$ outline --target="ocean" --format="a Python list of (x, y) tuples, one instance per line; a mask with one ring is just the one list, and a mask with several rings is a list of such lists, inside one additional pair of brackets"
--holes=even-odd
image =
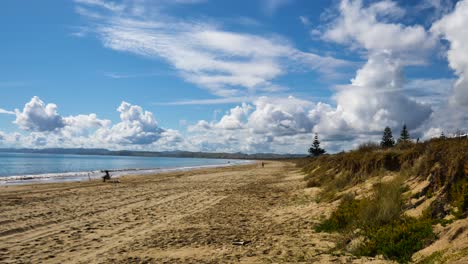
[(48, 154), (0, 153), (0, 184), (14, 184), (44, 182), (71, 181), (77, 181), (100, 178), (103, 174), (102, 170), (110, 170), (113, 177), (134, 174), (150, 174), (178, 170), (187, 170), (196, 168), (225, 166), (250, 163), (251, 161), (242, 160), (220, 159), (188, 158), (148, 157), (120, 156), (82, 155), (56, 154)]

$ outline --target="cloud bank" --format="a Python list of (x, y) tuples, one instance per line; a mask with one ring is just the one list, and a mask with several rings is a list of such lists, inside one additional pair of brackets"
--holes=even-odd
[[(189, 100), (171, 103), (176, 105), (232, 103), (237, 104), (218, 118), (211, 120), (184, 121), (188, 131), (179, 131), (160, 127), (154, 114), (137, 105), (123, 102), (116, 109), (121, 120), (114, 123), (93, 113), (73, 116), (61, 116), (55, 103), (45, 103), (38, 97), (33, 97), (22, 110), (8, 111), (0, 108), (0, 113), (16, 116), (15, 123), (22, 133), (0, 133), (0, 144), (12, 146), (43, 146), (104, 147), (115, 149), (173, 150), (178, 149), (201, 151), (304, 153), (311, 142), (313, 133), (319, 133), (324, 146), (331, 152), (349, 149), (364, 141), (378, 140), (384, 127), (389, 126), (398, 131), (406, 123), (414, 137), (430, 138), (444, 131), (448, 134), (456, 129), (467, 129), (468, 117), (465, 113), (468, 103), (468, 0), (459, 1), (453, 9), (444, 8), (440, 1), (428, 1), (417, 7), (421, 10), (434, 9), (434, 17), (430, 26), (407, 22), (408, 11), (396, 2), (388, 0), (370, 2), (358, 0), (341, 0), (333, 11), (328, 11), (323, 24), (310, 29), (314, 37), (327, 44), (340, 47), (364, 60), (348, 83), (338, 83), (333, 86), (331, 100), (326, 102), (305, 100), (297, 96), (286, 96), (289, 88), (278, 84), (277, 79), (290, 73), (300, 71), (331, 76), (344, 67), (349, 67), (352, 63), (326, 55), (300, 50), (288, 39), (274, 34), (256, 34), (226, 30), (222, 25), (209, 20), (202, 21), (176, 18), (136, 1), (126, 1), (121, 4), (100, 0), (76, 0), (78, 13), (87, 21), (87, 31), (101, 41), (104, 47), (167, 63), (182, 79), (210, 92), (219, 98), (204, 100)], [(431, 55), (445, 52), (448, 65), (454, 72), (454, 78), (434, 79), (427, 78), (407, 79), (408, 68), (426, 67), (431, 61)], [(272, 15), (291, 1), (262, 1), (265, 14)], [(204, 1), (178, 1), (166, 4), (199, 4)], [(311, 23), (303, 17), (303, 26), (312, 27)], [(259, 96), (266, 93), (270, 96)]]

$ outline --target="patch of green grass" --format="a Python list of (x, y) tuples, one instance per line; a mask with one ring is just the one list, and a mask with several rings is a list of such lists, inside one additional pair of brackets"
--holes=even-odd
[(405, 263), (409, 262), (413, 254), (426, 246), (436, 238), (432, 228), (431, 220), (410, 218), (403, 218), (403, 219), (378, 227), (372, 228), (365, 231), (367, 240), (358, 250), (357, 254), (360, 255), (371, 256), (382, 255), (389, 259), (397, 261), (400, 263)]
[(361, 209), (360, 201), (355, 199), (350, 196), (345, 196), (342, 200), (336, 211), (334, 211), (330, 217), (318, 225), (315, 229), (318, 232), (335, 232), (342, 231), (349, 228), (353, 223), (353, 219), (357, 219)]
[(458, 181), (453, 184), (452, 185), (449, 192), (450, 198), (453, 202), (454, 209), (452, 213), (458, 219), (465, 217), (467, 212), (468, 212), (468, 181), (466, 177)]
[(432, 220), (425, 218), (418, 219), (401, 216), (402, 206), (402, 202), (401, 195), (404, 189), (401, 181), (398, 179), (390, 182), (377, 184), (374, 188), (374, 196), (358, 200), (351, 195), (345, 195), (337, 209), (333, 212), (329, 218), (324, 220), (316, 227), (316, 231), (321, 232), (341, 232), (353, 236), (353, 230), (362, 230), (356, 235), (365, 237), (365, 242), (354, 253), (358, 255), (372, 256), (383, 255), (389, 259), (395, 260), (401, 263), (405, 263), (409, 261), (413, 253), (421, 249), (435, 238), (432, 228)]
[(440, 263), (445, 263), (445, 261), (443, 257), (443, 251), (437, 251), (417, 262), (417, 264), (433, 264), (437, 263), (442, 264)]

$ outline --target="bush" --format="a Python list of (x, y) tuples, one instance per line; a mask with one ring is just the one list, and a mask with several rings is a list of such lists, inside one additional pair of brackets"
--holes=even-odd
[(402, 201), (401, 196), (404, 189), (401, 179), (397, 179), (387, 183), (380, 183), (374, 186), (374, 195), (371, 197), (357, 200), (351, 195), (345, 195), (342, 200), (336, 211), (333, 212), (329, 218), (325, 220), (316, 227), (316, 231), (321, 232), (342, 232), (350, 234), (355, 230), (361, 230), (361, 233), (352, 235), (364, 236), (365, 242), (362, 246), (358, 248), (356, 254), (369, 256), (382, 255), (388, 258), (401, 262), (408, 262), (413, 253), (421, 249), (434, 239), (434, 235), (430, 219), (418, 219), (405, 217), (401, 217), (402, 205)]
[(403, 200), (402, 195), (404, 188), (401, 180), (377, 184), (372, 197), (357, 200), (350, 196), (343, 197), (341, 202), (337, 209), (331, 216), (316, 227), (316, 231), (335, 232), (344, 232), (348, 238), (364, 237), (364, 242), (357, 250), (357, 254), (373, 256), (381, 254), (388, 258), (404, 263), (409, 261), (413, 253), (423, 248), (435, 238), (431, 224), (440, 222), (444, 224), (443, 218), (449, 213), (448, 208), (452, 209), (451, 213), (457, 218), (468, 217), (468, 176), (463, 167), (468, 165), (468, 139), (435, 139), (417, 144), (408, 142), (389, 149), (375, 149), (365, 144), (357, 150), (324, 156), (314, 159), (305, 159), (297, 163), (305, 173), (310, 186), (317, 186), (323, 189), (322, 196), (330, 199), (337, 193), (364, 181), (368, 178), (384, 174), (390, 171), (396, 172), (401, 176), (410, 176), (429, 181), (429, 185), (418, 193), (416, 197), (438, 195), (421, 219), (402, 217)]
[(403, 203), (401, 197), (403, 189), (402, 182), (398, 179), (391, 182), (385, 183), (380, 183), (374, 186), (374, 196), (370, 199), (363, 199), (361, 203), (362, 208), (359, 217), (361, 227), (373, 228), (372, 227), (383, 225), (395, 221), (400, 218)]
[(352, 221), (358, 218), (361, 208), (360, 201), (355, 199), (351, 196), (347, 195), (342, 200), (336, 211), (334, 211), (330, 217), (318, 225), (315, 229), (318, 232), (333, 232), (342, 231), (349, 228), (354, 222)]
[(357, 254), (360, 255), (371, 256), (382, 255), (388, 258), (399, 262), (400, 263), (406, 263), (410, 261), (412, 255), (432, 242), (436, 237), (432, 229), (431, 221), (429, 220), (410, 218), (405, 218), (380, 227), (373, 228), (366, 231), (366, 235), (367, 241), (358, 250)]
[(375, 186), (374, 194), (371, 198), (367, 198), (360, 200), (356, 200), (353, 195), (348, 194), (343, 197), (336, 211), (333, 212), (331, 216), (316, 227), (316, 231), (321, 232), (329, 232), (344, 231), (353, 228), (371, 228), (392, 222), (399, 219), (401, 211), (402, 205), (401, 195), (402, 191), (402, 185), (400, 180), (396, 180), (388, 183), (380, 183)]

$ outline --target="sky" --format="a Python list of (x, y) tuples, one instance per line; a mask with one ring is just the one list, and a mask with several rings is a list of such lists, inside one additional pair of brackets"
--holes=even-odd
[(305, 153), (317, 132), (323, 147), (330, 153), (351, 149), (367, 141), (379, 141), (385, 126), (391, 127), (396, 138), (404, 123), (408, 126), (411, 136), (423, 140), (468, 129), (468, 0), (375, 1), (343, 0), (252, 0), (228, 1), (200, 0), (99, 0), (41, 1), (5, 0), (0, 5), (0, 147), (31, 148), (63, 147), (98, 148), (158, 151), (175, 150), (258, 153)]

